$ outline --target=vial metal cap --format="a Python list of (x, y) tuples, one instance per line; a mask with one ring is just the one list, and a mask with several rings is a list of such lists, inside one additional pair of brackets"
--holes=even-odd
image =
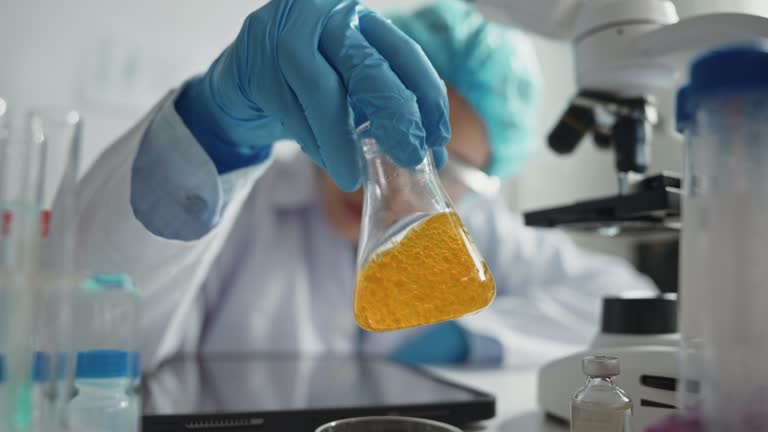
[(585, 375), (592, 377), (612, 377), (620, 375), (620, 363), (618, 358), (609, 356), (589, 356), (582, 359), (582, 370)]

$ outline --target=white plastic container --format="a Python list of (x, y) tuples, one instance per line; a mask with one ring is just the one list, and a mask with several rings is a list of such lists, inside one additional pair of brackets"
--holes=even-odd
[(681, 270), (681, 330), (683, 334), (682, 383), (679, 387), (680, 404), (687, 414), (701, 418), (707, 431), (763, 430), (768, 427), (768, 405), (763, 401), (768, 388), (768, 314), (764, 313), (768, 305), (768, 230), (765, 225), (768, 218), (768, 48), (760, 45), (730, 47), (698, 58), (691, 68), (691, 83), (678, 96), (678, 118), (687, 136), (686, 194), (683, 205), (683, 228)]
[(69, 414), (70, 430), (81, 432), (138, 432), (138, 408), (133, 402), (130, 394), (132, 378), (131, 356), (129, 352), (116, 350), (97, 350), (78, 353), (76, 366), (75, 385), (77, 394), (69, 404)]

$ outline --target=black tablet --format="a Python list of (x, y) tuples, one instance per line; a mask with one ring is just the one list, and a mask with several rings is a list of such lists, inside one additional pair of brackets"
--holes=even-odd
[(342, 418), (377, 415), (400, 415), (428, 418), (460, 426), (491, 418), (495, 413), (495, 400), (493, 396), (437, 377), (425, 371), (382, 360), (357, 357), (319, 357), (301, 358), (282, 356), (230, 356), (179, 358), (165, 363), (155, 372), (145, 378), (143, 386), (143, 432), (219, 431), (234, 432), (303, 432), (312, 432), (322, 424)]

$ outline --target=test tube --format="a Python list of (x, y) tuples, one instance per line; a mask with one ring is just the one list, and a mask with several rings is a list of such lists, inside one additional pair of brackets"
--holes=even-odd
[[(3, 387), (6, 403), (0, 409), (0, 432), (30, 430), (32, 419), (32, 401), (30, 397), (34, 351), (47, 353), (58, 359), (58, 353), (71, 351), (71, 290), (68, 283), (75, 266), (74, 256), (76, 196), (75, 192), (81, 131), (80, 117), (74, 110), (38, 109), (29, 112), (18, 134), (8, 132), (7, 119), (0, 123), (0, 149), (0, 209), (2, 216), (0, 229), (0, 299), (0, 353), (5, 359), (6, 373)], [(45, 430), (61, 430), (57, 422), (52, 422)], [(50, 377), (57, 376), (52, 372), (43, 375)], [(50, 362), (50, 368), (56, 368), (55, 362)]]

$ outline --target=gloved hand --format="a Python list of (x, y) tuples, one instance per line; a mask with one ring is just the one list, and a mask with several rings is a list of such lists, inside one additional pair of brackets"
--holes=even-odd
[(189, 82), (178, 97), (175, 106), (181, 117), (222, 173), (263, 161), (268, 156), (271, 143), (282, 138), (294, 138), (310, 158), (329, 173), (338, 186), (347, 191), (355, 190), (360, 185), (359, 149), (353, 137), (354, 126), (370, 119), (374, 137), (388, 156), (401, 166), (414, 166), (424, 158), (428, 149), (432, 149), (437, 165), (442, 166), (447, 159), (444, 147), (450, 136), (447, 99), (445, 86), (419, 47), (385, 19), (354, 0), (273, 0), (249, 16), (236, 39), (220, 56), (203, 76)]
[(449, 321), (430, 326), (424, 333), (414, 339), (407, 341), (390, 355), (390, 359), (409, 364), (455, 364), (465, 362), (469, 354), (469, 346), (466, 331), (453, 321)]

